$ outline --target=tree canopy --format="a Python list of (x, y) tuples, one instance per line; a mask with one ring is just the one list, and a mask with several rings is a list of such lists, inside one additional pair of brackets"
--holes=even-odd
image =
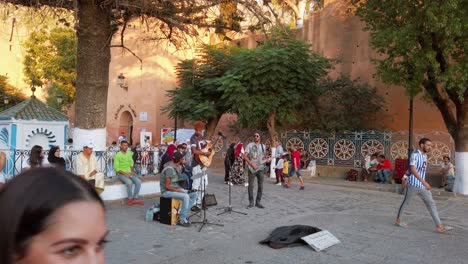
[(61, 108), (57, 103), (56, 98), (59, 93), (63, 96), (63, 104), (67, 106), (73, 102), (75, 98), (76, 68), (76, 56), (77, 40), (75, 32), (69, 28), (59, 27), (55, 27), (50, 30), (42, 29), (31, 33), (28, 38), (23, 44), (26, 50), (26, 54), (23, 61), (24, 67), (24, 73), (28, 84), (38, 86), (43, 86), (47, 88), (48, 95), (47, 100), (47, 104), (56, 108)]
[(18, 89), (9, 83), (8, 80), (7, 76), (1, 75), (0, 76), (0, 105), (2, 105), (1, 109), (5, 109), (3, 108), (9, 106), (4, 106), (4, 101), (5, 97), (7, 97), (9, 101), (8, 105), (11, 106), (15, 105), (26, 99), (26, 96)]
[(375, 60), (378, 74), (384, 82), (404, 86), (411, 97), (422, 91), (433, 101), (441, 113), (447, 128), (455, 141), (457, 151), (468, 151), (468, 100), (465, 100), (468, 94), (468, 62), (466, 56), (468, 49), (468, 0), (454, 0), (446, 1), (430, 0), (424, 1), (412, 0), (404, 1), (392, 0), (388, 1), (372, 0), (363, 1), (353, 0), (352, 2), (356, 8), (356, 14), (366, 23), (366, 29), (370, 31), (370, 44), (381, 56)]

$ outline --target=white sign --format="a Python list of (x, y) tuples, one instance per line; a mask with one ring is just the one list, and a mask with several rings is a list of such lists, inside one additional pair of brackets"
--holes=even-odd
[(147, 121), (148, 119), (148, 113), (146, 112), (140, 112), (139, 115), (139, 121)]
[(301, 238), (303, 240), (313, 248), (314, 250), (319, 251), (340, 243), (340, 241), (328, 231), (324, 230)]

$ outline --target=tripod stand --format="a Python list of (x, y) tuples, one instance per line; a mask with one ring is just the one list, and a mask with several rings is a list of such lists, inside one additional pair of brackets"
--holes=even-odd
[(232, 183), (231, 178), (232, 180), (232, 173), (233, 165), (232, 167), (231, 162), (228, 158), (230, 168), (228, 186), (228, 205), (225, 209), (224, 207), (224, 211), (218, 214), (218, 216), (223, 214), (227, 213), (231, 214), (232, 212), (240, 214), (246, 215), (248, 214), (243, 212), (237, 211), (232, 209), (231, 196), (231, 187)]
[(201, 225), (198, 231), (199, 233), (205, 225), (210, 225), (223, 226), (225, 225), (214, 223), (209, 222), (206, 216), (207, 205), (206, 207), (205, 202), (205, 201), (204, 197), (206, 189), (206, 185), (205, 178), (203, 178), (207, 175), (203, 175), (201, 179), (203, 182), (201, 186), (202, 188), (200, 194), (201, 196), (202, 194), (202, 203), (203, 221), (191, 222), (195, 224), (197, 223), (200, 223)]

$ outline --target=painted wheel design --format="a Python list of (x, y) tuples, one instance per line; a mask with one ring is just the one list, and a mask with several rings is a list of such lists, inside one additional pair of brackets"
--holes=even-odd
[(356, 149), (355, 145), (352, 141), (345, 139), (340, 139), (335, 143), (334, 148), (334, 153), (337, 158), (341, 160), (348, 160), (352, 158), (355, 154), (356, 153)]
[(316, 138), (312, 140), (309, 145), (309, 149), (308, 149), (311, 156), (316, 159), (320, 159), (326, 157), (329, 151), (329, 147), (327, 141), (321, 138)]
[(367, 157), (365, 156), (373, 154), (375, 153), (379, 153), (382, 154), (384, 151), (384, 146), (380, 141), (376, 140), (367, 140), (361, 147), (361, 153), (363, 157)]
[(391, 156), (393, 160), (398, 159), (407, 159), (408, 149), (408, 142), (404, 141), (396, 141), (396, 142), (392, 144), (391, 149), (390, 147)]
[(428, 153), (428, 163), (432, 165), (440, 165), (443, 161), (443, 157), (446, 156), (451, 156), (451, 151), (450, 149), (445, 143), (441, 142), (433, 142), (432, 147), (432, 151)]
[(45, 147), (45, 146), (52, 147), (57, 144), (55, 135), (50, 131), (47, 130), (49, 129), (41, 128), (35, 128), (37, 129), (31, 131), (31, 133), (27, 136), (26, 141), (26, 147), (30, 148), (34, 145), (39, 145)]
[(296, 137), (293, 137), (289, 139), (286, 144), (286, 148), (289, 149), (296, 145), (298, 146), (298, 149), (302, 149), (304, 148), (304, 144), (302, 140), (301, 139)]

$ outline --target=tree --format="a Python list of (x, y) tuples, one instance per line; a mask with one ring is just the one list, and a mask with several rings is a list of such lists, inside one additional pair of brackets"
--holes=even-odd
[(347, 76), (342, 75), (335, 80), (328, 78), (321, 80), (316, 90), (316, 94), (305, 94), (300, 109), (297, 114), (299, 121), (296, 126), (330, 133), (348, 130), (351, 131), (356, 130), (373, 129), (377, 126), (375, 122), (383, 106), (384, 101), (383, 97), (378, 94), (376, 88), (368, 85), (358, 80), (352, 80)]
[[(215, 9), (220, 4), (229, 0), (180, 0), (176, 1), (164, 0), (137, 1), (95, 0), (64, 1), (54, 0), (42, 0), (38, 1), (22, 0), (3, 0), (6, 2), (29, 7), (39, 8), (46, 6), (71, 10), (76, 10), (77, 51), (76, 107), (75, 108), (76, 116), (74, 134), (74, 143), (80, 145), (92, 138), (98, 150), (105, 147), (107, 100), (109, 81), (110, 47), (119, 47), (134, 53), (125, 46), (124, 40), (126, 25), (131, 19), (139, 18), (151, 27), (149, 31), (158, 33), (154, 40), (168, 40), (176, 45), (189, 36), (198, 36), (198, 29), (216, 27)], [(111, 45), (112, 36), (118, 31), (120, 26), (120, 45)]]
[(63, 96), (63, 105), (67, 106), (74, 102), (75, 96), (76, 68), (76, 53), (77, 39), (74, 31), (68, 28), (60, 27), (56, 27), (51, 30), (42, 29), (31, 33), (28, 38), (23, 44), (26, 50), (26, 54), (23, 61), (24, 67), (24, 73), (27, 79), (27, 84), (38, 86), (46, 86), (48, 91), (47, 104), (58, 109), (62, 106), (57, 104), (56, 98), (59, 93)]
[(231, 112), (229, 107), (221, 98), (223, 92), (218, 90), (219, 84), (216, 80), (232, 67), (233, 56), (242, 50), (241, 48), (232, 46), (215, 46), (205, 45), (200, 49), (197, 58), (190, 60), (185, 60), (178, 64), (177, 73), (179, 84), (176, 88), (167, 92), (170, 99), (169, 104), (163, 108), (163, 111), (169, 112), (169, 116), (173, 118), (177, 116), (192, 121), (200, 120), (206, 122), (206, 134), (207, 138), (211, 138), (221, 117), (224, 113)]
[(230, 105), (231, 111), (237, 114), (239, 123), (245, 127), (262, 127), (266, 126), (272, 139), (277, 137), (276, 126), (297, 122), (295, 112), (302, 103), (304, 94), (314, 94), (317, 82), (326, 75), (331, 62), (311, 50), (309, 45), (300, 40), (295, 39), (293, 31), (282, 28), (275, 28), (264, 44), (254, 49), (242, 51), (236, 56), (232, 68), (218, 81), (222, 84), (219, 89), (223, 91), (222, 101)]
[(0, 99), (3, 105), (3, 101), (5, 97), (7, 97), (9, 101), (9, 105), (15, 105), (26, 99), (26, 97), (20, 90), (13, 86), (13, 85), (9, 84), (7, 76), (1, 75), (0, 76)]
[(353, 0), (352, 2), (356, 8), (356, 13), (366, 24), (366, 29), (370, 31), (370, 45), (382, 56), (376, 60), (377, 72), (384, 82), (404, 86), (407, 90), (411, 97), (422, 91), (428, 96), (440, 111), (447, 128), (455, 142), (457, 173), (455, 188), (457, 192), (468, 194), (468, 162), (468, 100), (466, 100), (468, 93), (468, 62), (466, 56), (468, 52), (468, 0), (438, 1), (434, 0), (420, 1), (415, 0), (405, 1), (393, 0), (389, 1), (369, 0), (365, 1)]

